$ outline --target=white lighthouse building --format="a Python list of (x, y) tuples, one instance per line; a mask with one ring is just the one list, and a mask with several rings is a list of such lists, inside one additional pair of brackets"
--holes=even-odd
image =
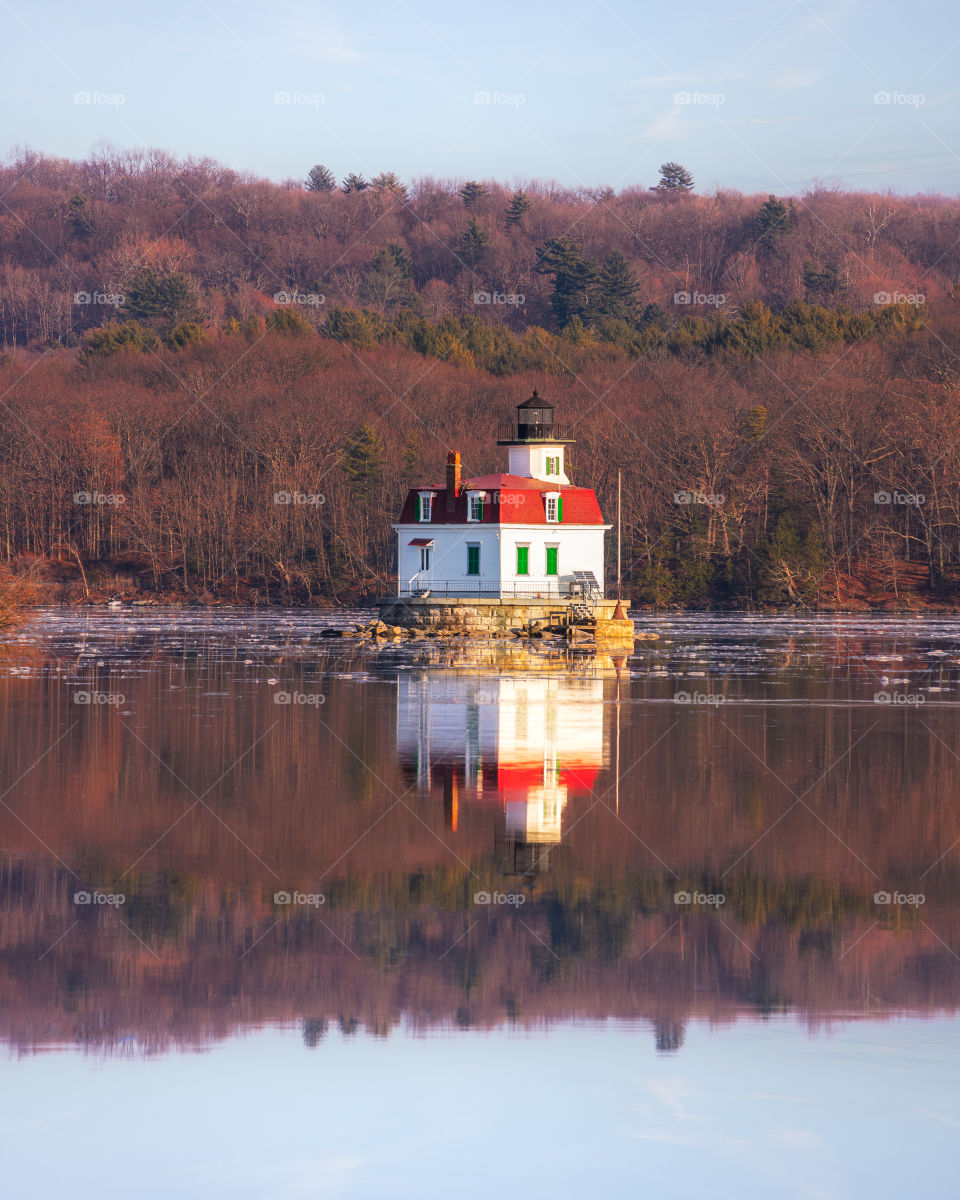
[(516, 421), (499, 425), (498, 444), (508, 449), (506, 472), (462, 479), (459, 452), (449, 453), (445, 484), (424, 484), (410, 491), (395, 527), (398, 539), (398, 597), (544, 601), (578, 599), (601, 600), (604, 593), (604, 537), (607, 529), (594, 490), (571, 485), (564, 457), (573, 440), (570, 430), (554, 423), (554, 408), (535, 393), (516, 409)]

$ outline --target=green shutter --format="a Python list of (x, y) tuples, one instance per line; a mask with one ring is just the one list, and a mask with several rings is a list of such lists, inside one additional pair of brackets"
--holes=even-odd
[(558, 575), (558, 547), (546, 547), (546, 573), (549, 577)]
[(557, 501), (557, 510), (558, 522), (562, 522), (563, 518), (563, 498), (561, 494)]
[(480, 545), (468, 545), (467, 550), (468, 557), (467, 566), (467, 575), (480, 575)]
[(517, 570), (516, 572), (518, 576), (525, 576), (529, 574), (529, 548), (526, 546), (517, 546)]
[(414, 515), (415, 521), (421, 521), (421, 499), (419, 495), (415, 495), (415, 510)]
[(479, 497), (479, 515), (478, 519), (481, 521), (483, 520), (484, 512), (484, 506), (483, 497)]

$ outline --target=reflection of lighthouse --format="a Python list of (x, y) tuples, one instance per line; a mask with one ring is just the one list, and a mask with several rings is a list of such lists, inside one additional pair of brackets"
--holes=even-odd
[(507, 870), (545, 869), (550, 848), (561, 841), (564, 810), (572, 794), (592, 791), (597, 773), (606, 763), (604, 731), (604, 677), (545, 672), (490, 675), (463, 675), (441, 670), (415, 676), (403, 675), (399, 679), (397, 732), (399, 754), (424, 793), (442, 789), (448, 830), (456, 832), (461, 802), (497, 802), (505, 817), (497, 839), (497, 849), (509, 860)]

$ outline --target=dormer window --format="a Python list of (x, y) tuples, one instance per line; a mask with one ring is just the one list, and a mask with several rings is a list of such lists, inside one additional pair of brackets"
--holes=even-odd
[(484, 510), (484, 502), (485, 494), (481, 492), (468, 492), (468, 521), (473, 522), (479, 522), (483, 520)]
[(548, 456), (545, 456), (545, 472), (546, 476), (558, 476), (560, 473), (560, 460), (559, 456)]
[(546, 521), (549, 523), (558, 523), (562, 521), (562, 496), (558, 493), (546, 493), (544, 497), (545, 501), (545, 509)]
[(416, 498), (415, 513), (415, 518), (418, 522), (429, 523), (432, 519), (432, 514), (433, 492), (427, 491), (418, 493)]

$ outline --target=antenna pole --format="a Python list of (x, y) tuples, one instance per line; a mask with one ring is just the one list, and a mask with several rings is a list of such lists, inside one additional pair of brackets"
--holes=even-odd
[(621, 481), (622, 472), (618, 467), (617, 515), (617, 595), (618, 603), (622, 597), (621, 554)]

